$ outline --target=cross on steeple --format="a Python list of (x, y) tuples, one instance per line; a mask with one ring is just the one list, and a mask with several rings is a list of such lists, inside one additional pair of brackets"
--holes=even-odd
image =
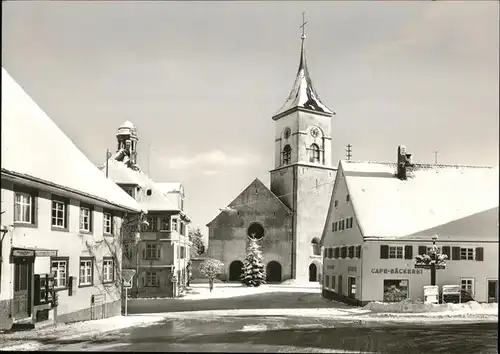
[(307, 21), (305, 21), (305, 12), (302, 13), (303, 20), (302, 25), (299, 27), (302, 28), (302, 33), (301, 38), (303, 41), (306, 37), (305, 32), (305, 27), (307, 23)]

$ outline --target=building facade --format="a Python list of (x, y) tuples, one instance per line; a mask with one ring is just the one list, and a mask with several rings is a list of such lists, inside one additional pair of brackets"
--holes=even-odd
[(109, 158), (106, 164), (101, 167), (102, 171), (140, 204), (143, 209), (147, 210), (147, 225), (141, 226), (139, 239), (126, 242), (123, 254), (123, 269), (133, 269), (137, 271), (132, 284), (131, 295), (141, 297), (174, 297), (179, 295), (184, 289), (189, 272), (191, 242), (189, 241), (188, 230), (191, 220), (184, 211), (184, 203), (185, 199), (184, 188), (181, 183), (156, 183), (143, 172), (137, 163), (137, 145), (139, 141), (136, 128), (132, 123), (127, 121), (118, 130), (117, 137), (118, 149), (115, 155)]
[(440, 253), (447, 255), (446, 269), (437, 270), (436, 285), (459, 285), (479, 302), (498, 302), (498, 169), (480, 167), (412, 164), (402, 146), (398, 151), (399, 163), (374, 163), (346, 161), (340, 161), (329, 212), (322, 239), (324, 262), (323, 297), (361, 305), (373, 301), (393, 302), (408, 299), (424, 299), (423, 286), (430, 285), (430, 270), (415, 268), (415, 256), (428, 253), (432, 244), (432, 236), (438, 235), (436, 243)]
[[(124, 219), (131, 220), (138, 217), (141, 211), (139, 204), (103, 175), (2, 68), (2, 138), (1, 183), (0, 300), (0, 329), (8, 329), (15, 323), (62, 322), (95, 319), (121, 314), (121, 277), (122, 227)], [(36, 143), (41, 135), (46, 138), (43, 145)]]
[(225, 262), (226, 271), (221, 278), (235, 280), (239, 277), (249, 238), (254, 234), (260, 235), (262, 249), (269, 282), (276, 282), (291, 279), (316, 282), (321, 278), (322, 264), (320, 245), (320, 239), (324, 225), (337, 168), (331, 167), (331, 120), (334, 112), (322, 103), (314, 87), (307, 67), (303, 36), (298, 70), (293, 87), (285, 103), (272, 117), (275, 129), (274, 168), (270, 172), (270, 188), (266, 187), (258, 180), (254, 180), (233, 202), (208, 224), (209, 232), (208, 256)]

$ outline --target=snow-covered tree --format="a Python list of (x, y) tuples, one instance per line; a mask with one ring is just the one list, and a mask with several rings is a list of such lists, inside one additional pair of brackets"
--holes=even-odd
[(224, 270), (224, 265), (221, 261), (214, 259), (207, 259), (200, 264), (199, 269), (199, 270), (202, 275), (207, 277), (209, 281), (209, 284), (210, 292), (212, 291), (213, 287), (214, 280), (218, 274), (221, 274)]
[(248, 286), (252, 286), (257, 287), (265, 283), (266, 275), (264, 265), (262, 261), (263, 260), (261, 248), (255, 239), (250, 239), (250, 241), (247, 250), (247, 254), (243, 264), (242, 274), (241, 279), (244, 284)]
[(191, 253), (190, 251), (191, 258), (195, 258), (199, 256), (205, 252), (205, 245), (203, 240), (203, 236), (201, 232), (200, 228), (198, 228), (191, 230), (190, 228), (189, 233), (189, 239), (193, 244), (191, 248)]

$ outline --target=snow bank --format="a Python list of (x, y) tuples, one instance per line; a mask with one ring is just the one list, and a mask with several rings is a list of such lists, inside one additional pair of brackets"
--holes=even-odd
[(407, 300), (399, 302), (393, 303), (371, 302), (363, 308), (370, 311), (373, 313), (434, 313), (438, 312), (441, 313), (448, 312), (470, 314), (482, 314), (493, 315), (498, 314), (498, 303), (488, 303), (480, 304), (474, 301), (458, 304), (449, 303), (445, 304), (427, 304)]
[(139, 327), (148, 326), (163, 319), (157, 316), (133, 316), (118, 316), (97, 320), (79, 322), (67, 324), (59, 324), (38, 330), (24, 331), (2, 334), (0, 334), (0, 350), (5, 351), (28, 350), (36, 350), (43, 345), (35, 340), (39, 338), (55, 337), (62, 341), (86, 337), (93, 337), (108, 332), (133, 327)]

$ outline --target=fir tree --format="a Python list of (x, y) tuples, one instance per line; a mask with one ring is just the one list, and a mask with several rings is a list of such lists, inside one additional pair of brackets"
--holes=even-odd
[(262, 261), (263, 260), (261, 248), (255, 239), (250, 239), (249, 245), (247, 249), (247, 255), (244, 262), (241, 279), (244, 284), (248, 286), (252, 286), (257, 287), (265, 283), (266, 275), (264, 265)]

